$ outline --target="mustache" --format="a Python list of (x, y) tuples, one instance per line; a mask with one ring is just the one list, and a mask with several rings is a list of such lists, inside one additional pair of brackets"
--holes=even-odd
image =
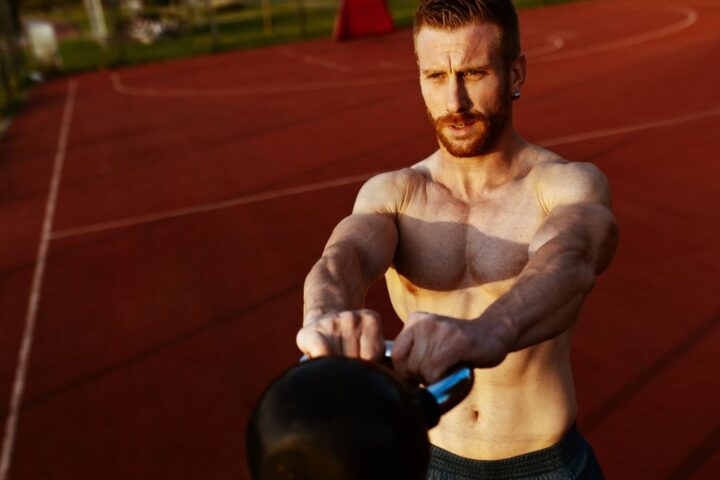
[(470, 112), (465, 112), (461, 113), (453, 113), (442, 116), (434, 120), (438, 126), (448, 126), (460, 124), (466, 124), (478, 122), (488, 123), (488, 118), (484, 115), (480, 113)]

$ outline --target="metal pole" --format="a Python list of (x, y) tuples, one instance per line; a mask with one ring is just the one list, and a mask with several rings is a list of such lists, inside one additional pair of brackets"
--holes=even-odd
[(20, 52), (20, 49), (14, 24), (12, 12), (11, 8), (7, 0), (0, 0), (0, 35), (5, 36), (7, 43), (8, 51), (11, 56), (11, 63), (15, 63), (16, 59)]
[(219, 45), (219, 36), (218, 27), (214, 7), (211, 0), (205, 0), (206, 7), (211, 30), (213, 49), (216, 50)]
[(270, 0), (261, 0), (261, 8), (263, 20), (263, 27), (264, 36), (268, 37), (272, 35), (272, 17)]
[(304, 0), (296, 0), (296, 5), (299, 17), (300, 31), (303, 38), (307, 38), (307, 24), (306, 13), (304, 5)]
[(6, 105), (12, 102), (14, 98), (14, 91), (10, 77), (4, 60), (6, 57), (4, 50), (4, 43), (0, 37), (0, 80), (2, 84), (3, 89), (5, 93), (6, 101)]
[(101, 0), (84, 0), (90, 26), (92, 36), (100, 43), (105, 46), (108, 36), (108, 32), (103, 7)]
[(10, 7), (7, 0), (0, 0), (0, 58), (1, 56), (0, 66), (3, 85), (9, 101), (13, 101), (15, 97), (15, 77), (19, 72), (18, 57), (19, 49), (17, 45), (17, 40), (11, 13)]

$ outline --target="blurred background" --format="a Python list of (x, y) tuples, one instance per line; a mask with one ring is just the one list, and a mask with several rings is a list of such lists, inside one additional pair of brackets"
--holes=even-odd
[[(420, 96), (410, 27), (416, 0), (0, 0), (0, 405), (2, 441), (0, 479), (245, 479), (244, 430), (248, 415), (265, 386), (299, 359), (294, 340), (302, 321), (302, 284), (334, 226), (351, 210), (357, 190), (372, 174), (413, 165), (438, 148)], [(518, 0), (522, 40), (530, 75), (514, 108), (515, 126), (523, 137), (570, 160), (594, 163), (609, 177), (622, 238), (615, 260), (598, 282), (573, 333), (572, 359), (579, 405), (577, 424), (593, 445), (608, 479), (715, 479), (720, 468), (720, 394), (715, 367), (720, 356), (720, 243), (720, 167), (717, 134), (720, 128), (720, 0)], [(393, 338), (401, 329), (381, 280), (369, 291), (367, 305), (382, 313), (386, 338)]]
[[(60, 74), (70, 74), (99, 69), (240, 49), (326, 37), (333, 32), (339, 4), (336, 0), (33, 0), (1, 0), (0, 5), (0, 51), (2, 59), (2, 90), (0, 98), (0, 108), (7, 116), (7, 109), (27, 82)], [(410, 26), (416, 4), (416, 0), (388, 0), (386, 4), (395, 26), (400, 28)], [(522, 0), (515, 2), (519, 8), (556, 3), (560, 0)]]

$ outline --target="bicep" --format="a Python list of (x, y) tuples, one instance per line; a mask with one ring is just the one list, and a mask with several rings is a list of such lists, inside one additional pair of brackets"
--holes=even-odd
[(393, 219), (384, 214), (352, 214), (341, 221), (334, 230), (325, 248), (326, 253), (335, 249), (351, 249), (358, 257), (362, 266), (363, 276), (369, 281), (375, 281), (389, 268), (392, 263), (397, 243), (397, 230)]
[(335, 228), (326, 246), (326, 251), (338, 248), (349, 248), (357, 254), (361, 263), (364, 277), (369, 281), (375, 281), (389, 268), (393, 260), (398, 240), (398, 234), (395, 219), (398, 199), (403, 193), (396, 176), (392, 174), (383, 174), (369, 180), (361, 189), (356, 200), (352, 214), (341, 221)]
[(552, 247), (559, 251), (568, 251), (577, 253), (593, 267), (596, 273), (603, 271), (611, 261), (617, 245), (618, 235), (616, 221), (611, 209), (611, 195), (607, 179), (595, 166), (585, 163), (571, 163), (551, 166), (543, 179), (544, 185), (540, 185), (539, 190), (548, 215), (531, 240), (529, 247), (530, 258), (543, 248), (547, 250)]
[(618, 233), (614, 216), (608, 207), (599, 203), (581, 203), (560, 206), (556, 207), (551, 211), (533, 237), (528, 247), (530, 259), (542, 250), (573, 253), (593, 267), (596, 274), (601, 273), (609, 264), (613, 256), (617, 245)]

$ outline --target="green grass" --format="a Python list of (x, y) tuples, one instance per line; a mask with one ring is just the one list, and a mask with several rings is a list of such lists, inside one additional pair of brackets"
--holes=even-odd
[(120, 42), (112, 40), (103, 48), (86, 33), (78, 37), (65, 39), (60, 42), (60, 53), (63, 60), (62, 73), (74, 73), (99, 68), (142, 63), (191, 56), (208, 53), (299, 41), (303, 39), (325, 37), (331, 34), (334, 23), (336, 11), (335, 2), (306, 2), (306, 24), (303, 30), (295, 2), (274, 4), (272, 10), (272, 32), (269, 36), (265, 34), (263, 20), (259, 8), (250, 8), (218, 15), (219, 42), (215, 45), (208, 24), (191, 25), (183, 35), (163, 39), (148, 45), (126, 41)]
[[(207, 24), (192, 25), (184, 35), (161, 40), (149, 45), (137, 43), (111, 41), (104, 49), (91, 39), (87, 31), (87, 23), (81, 22), (84, 14), (80, 5), (73, 13), (67, 9), (62, 11), (62, 17), (46, 12), (43, 18), (69, 21), (82, 31), (83, 35), (61, 41), (60, 52), (63, 60), (62, 73), (75, 73), (105, 67), (136, 64), (224, 51), (256, 47), (331, 36), (334, 25), (338, 0), (304, 0), (306, 22), (303, 28), (295, 0), (277, 0), (272, 2), (272, 35), (265, 35), (262, 13), (259, 6), (254, 6), (218, 13), (219, 42), (215, 45)], [(412, 18), (418, 0), (388, 0), (388, 6), (396, 26), (402, 28), (412, 24)], [(176, 14), (185, 13), (174, 8), (155, 11)], [(105, 10), (109, 25), (114, 19), (113, 12)], [(200, 21), (206, 22), (201, 15)]]
[[(26, 96), (26, 92), (29, 82), (20, 75), (18, 75), (13, 71), (7, 71), (4, 76), (0, 79), (0, 133), (2, 133), (2, 128), (6, 119), (12, 116), (21, 104)], [(7, 64), (3, 62), (3, 67), (8, 68)], [(6, 81), (10, 84), (6, 87)], [(9, 91), (5, 90), (9, 87)]]
[[(87, 26), (81, 4), (61, 10), (62, 19), (72, 23), (85, 33), (78, 37), (65, 39), (60, 42), (60, 51), (63, 61), (61, 73), (75, 73), (100, 68), (143, 63), (223, 51), (294, 42), (305, 39), (329, 36), (333, 30), (338, 0), (304, 0), (306, 24), (303, 32), (295, 0), (275, 0), (272, 4), (272, 35), (268, 36), (264, 33), (263, 21), (259, 4), (217, 13), (220, 41), (215, 45), (207, 24), (192, 26), (181, 36), (163, 39), (149, 45), (137, 43), (112, 41), (104, 48), (92, 40), (87, 32)], [(418, 0), (386, 0), (395, 24), (399, 28), (410, 26)], [(574, 0), (515, 0), (517, 8), (526, 8)], [(117, 12), (105, 11), (109, 25), (118, 18)], [(168, 7), (157, 12), (187, 13), (176, 8)], [(43, 17), (50, 18), (54, 16), (52, 12), (46, 12)]]
[[(183, 15), (188, 19), (188, 27), (183, 35), (164, 39), (149, 45), (137, 43), (111, 41), (104, 47), (90, 38), (85, 10), (80, 1), (60, 9), (32, 14), (25, 13), (26, 18), (40, 18), (71, 24), (81, 32), (79, 36), (62, 39), (59, 44), (62, 66), (50, 75), (60, 75), (113, 67), (151, 62), (239, 49), (294, 42), (306, 39), (328, 37), (332, 32), (339, 0), (304, 0), (306, 24), (303, 31), (296, 0), (272, 0), (272, 36), (265, 35), (260, 0), (255, 0), (253, 5), (218, 11), (219, 42), (215, 44), (203, 14), (195, 20), (186, 10), (175, 7), (155, 8), (155, 12)], [(386, 0), (390, 13), (397, 28), (410, 27), (418, 0)], [(578, 0), (514, 0), (517, 8), (528, 8)], [(11, 104), (0, 92), (0, 116), (6, 116), (10, 110), (16, 108), (16, 102)], [(113, 25), (122, 16), (119, 12), (107, 9), (105, 13), (108, 26)], [(30, 61), (26, 66), (27, 70), (34, 68)]]

